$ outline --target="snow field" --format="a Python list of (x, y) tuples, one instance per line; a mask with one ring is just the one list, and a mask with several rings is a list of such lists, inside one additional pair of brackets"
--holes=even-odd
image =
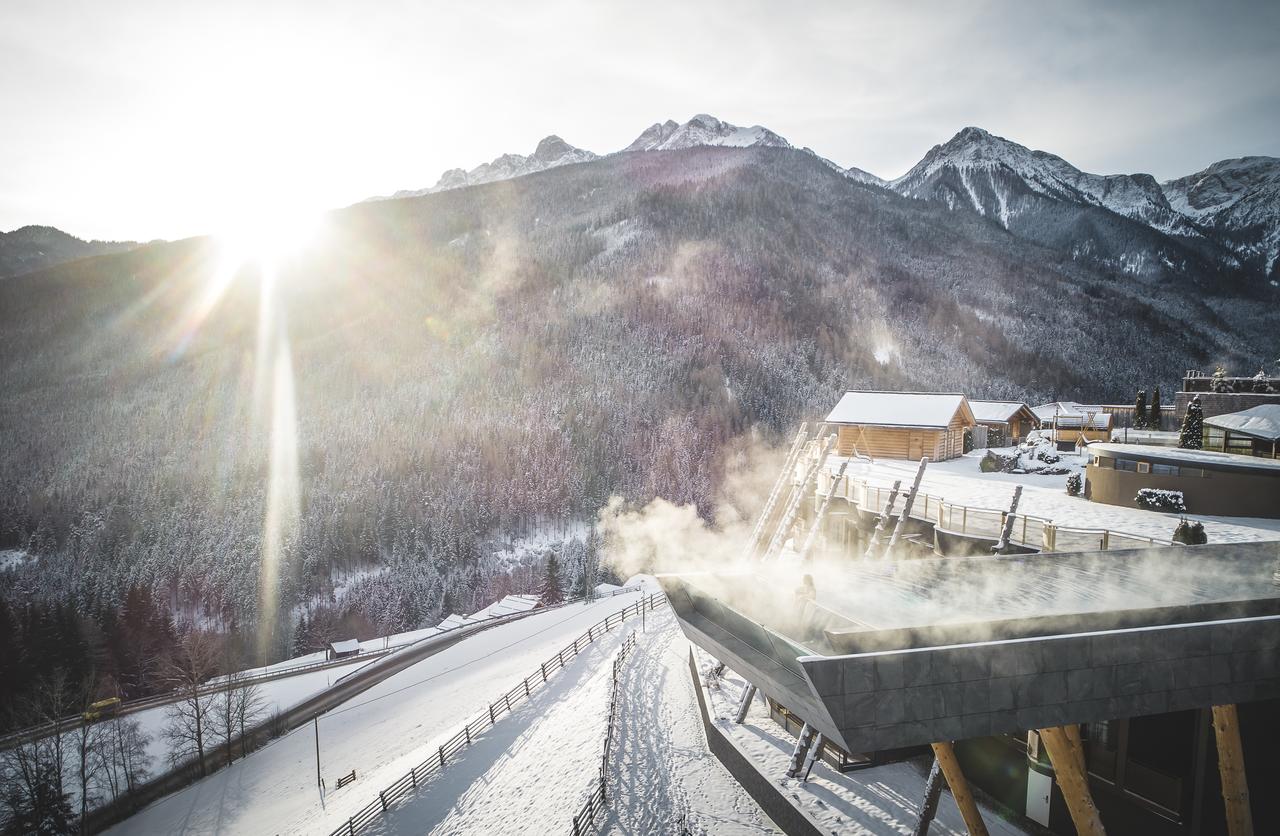
[[(321, 772), (330, 790), (323, 799), (316, 784), (316, 735), (311, 725), (301, 727), (242, 760), (153, 805), (109, 831), (114, 834), (329, 833), (374, 798), (379, 790), (401, 777), (484, 708), (593, 625), (636, 601), (636, 596), (623, 595), (538, 613), (479, 633), (445, 649), (392, 676), (319, 718)], [(356, 769), (357, 781), (335, 792), (336, 779)]]
[[(819, 760), (806, 783), (785, 776), (796, 740), (771, 719), (761, 699), (754, 697), (747, 719), (740, 727), (732, 721), (745, 681), (731, 670), (726, 670), (719, 688), (706, 690), (708, 709), (717, 728), (823, 832), (861, 835), (912, 834), (917, 823), (931, 758), (923, 757), (842, 773)], [(929, 834), (964, 836), (967, 831), (951, 793), (944, 789)], [(998, 812), (979, 801), (982, 816), (991, 836), (1024, 836), (1033, 832), (1029, 823), (1026, 829), (1002, 818)], [(698, 667), (704, 676), (715, 663), (710, 656), (695, 648)]]

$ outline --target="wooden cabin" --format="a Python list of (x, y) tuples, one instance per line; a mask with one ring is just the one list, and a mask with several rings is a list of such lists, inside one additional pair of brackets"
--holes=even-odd
[(969, 404), (977, 423), (987, 427), (989, 431), (999, 431), (1003, 440), (998, 446), (1013, 446), (1024, 440), (1029, 432), (1040, 427), (1040, 422), (1027, 404), (1019, 402), (969, 400)]
[(848, 391), (825, 420), (837, 429), (837, 453), (842, 456), (861, 454), (873, 457), (918, 460), (925, 455), (935, 462), (962, 456), (965, 430), (977, 424), (965, 394), (905, 392)]

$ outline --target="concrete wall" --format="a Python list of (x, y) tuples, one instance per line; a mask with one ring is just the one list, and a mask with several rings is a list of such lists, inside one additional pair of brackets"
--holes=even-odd
[(1120, 717), (1140, 716), (1214, 705), (1280, 697), (1280, 615), (1246, 619), (1090, 633), (837, 657), (806, 657), (801, 660), (813, 689), (840, 730), (846, 751), (871, 751)]

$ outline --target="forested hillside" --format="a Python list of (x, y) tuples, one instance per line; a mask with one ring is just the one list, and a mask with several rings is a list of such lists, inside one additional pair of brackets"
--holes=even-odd
[[(694, 148), (618, 155), (510, 180), (413, 198), (361, 204), (332, 215), (321, 245), (271, 283), (246, 267), (217, 295), (218, 247), (206, 239), (152, 246), (0, 281), (0, 547), (26, 554), (0, 581), (20, 623), (24, 606), (68, 603), (84, 618), (145, 587), (176, 616), (245, 627), (258, 623), (264, 572), (278, 583), (270, 632), (275, 655), (292, 648), (296, 605), (331, 599), (335, 579), (343, 579), (338, 609), (384, 631), (414, 627), (512, 588), (503, 554), (513, 538), (584, 527), (615, 494), (634, 504), (659, 496), (713, 515), (729, 454), (754, 437), (770, 444), (790, 436), (799, 420), (819, 417), (850, 387), (937, 389), (993, 398), (1129, 400), (1135, 388), (1175, 380), (1184, 369), (1219, 364), (1245, 370), (1277, 355), (1273, 302), (1201, 281), (1155, 282), (1087, 267), (1065, 253), (1017, 239), (992, 221), (853, 181), (810, 154), (783, 148)], [(296, 453), (298, 523), (287, 527), (278, 567), (263, 562), (273, 429)], [(595, 547), (592, 537), (551, 538), (572, 573)], [(291, 377), (295, 422), (280, 410), (281, 386)]]

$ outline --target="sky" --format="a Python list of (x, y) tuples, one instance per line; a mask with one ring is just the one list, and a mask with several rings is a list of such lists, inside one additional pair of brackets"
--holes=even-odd
[(979, 126), (1097, 173), (1148, 172), (1161, 179), (1192, 173), (1221, 158), (1280, 154), (1280, 2), (1079, 2), (667, 2), (432, 2), (301, 0), (245, 2), (3, 0), (0, 17), (0, 231), (40, 222), (86, 238), (149, 240), (217, 232), (251, 217), (273, 217), (347, 205), (370, 196), (432, 185), (447, 168), (470, 168), (506, 152), (531, 153), (539, 139), (552, 133), (599, 154), (618, 150), (653, 123), (706, 112), (738, 125), (760, 124), (840, 164), (895, 178), (965, 125)]

